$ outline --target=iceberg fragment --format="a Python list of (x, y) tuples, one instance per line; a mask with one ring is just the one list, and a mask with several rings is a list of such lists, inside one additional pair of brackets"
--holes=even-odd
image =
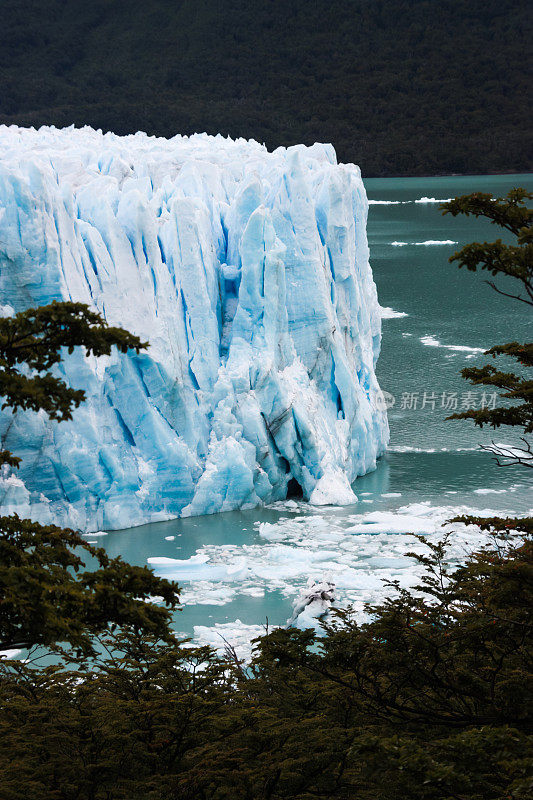
[(321, 631), (321, 623), (328, 619), (330, 609), (335, 599), (335, 583), (329, 579), (319, 580), (309, 578), (306, 587), (295, 599), (293, 603), (293, 613), (287, 621), (288, 628), (294, 626), (303, 630), (314, 627), (317, 631)]
[(90, 129), (28, 129), (0, 126), (0, 303), (4, 315), (57, 299), (87, 302), (111, 324), (125, 327), (151, 344), (145, 353), (114, 354), (97, 360), (79, 351), (66, 356), (59, 370), (68, 384), (85, 390), (87, 398), (68, 423), (51, 423), (43, 414), (1, 412), (1, 444), (24, 459), (16, 481), (4, 476), (0, 498), (3, 508), (88, 531), (123, 528), (172, 517), (212, 513), (284, 499), (291, 493), (320, 504), (356, 502), (350, 484), (373, 467), (388, 442), (387, 418), (374, 370), (380, 347), (381, 312), (368, 259), (366, 228), (368, 203), (358, 167), (338, 164), (331, 145), (296, 146), (269, 151), (257, 142), (199, 135), (161, 139), (140, 133), (123, 137)]

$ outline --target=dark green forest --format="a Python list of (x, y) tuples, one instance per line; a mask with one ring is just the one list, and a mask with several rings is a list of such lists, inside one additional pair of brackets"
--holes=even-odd
[(2, 0), (0, 28), (0, 123), (39, 126), (43, 124), (91, 126), (123, 134), (139, 130), (166, 136), (203, 131), (255, 138), (271, 147), (331, 140), (340, 160), (359, 163), (365, 176), (511, 172), (531, 170), (531, 128), (528, 110), (528, 49), (531, 38), (530, 12), (526, 0), (243, 0)]

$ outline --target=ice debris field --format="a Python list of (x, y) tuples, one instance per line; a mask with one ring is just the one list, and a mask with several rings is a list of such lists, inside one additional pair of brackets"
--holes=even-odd
[[(380, 603), (395, 593), (390, 582), (397, 581), (401, 587), (415, 587), (419, 582), (424, 570), (408, 553), (427, 554), (427, 547), (416, 535), (435, 543), (448, 536), (447, 560), (450, 566), (458, 565), (473, 551), (490, 543), (490, 536), (475, 526), (446, 522), (455, 516), (474, 513), (489, 517), (499, 514), (494, 508), (452, 504), (445, 500), (439, 506), (428, 501), (403, 504), (400, 498), (391, 509), (371, 511), (367, 505), (358, 513), (332, 514), (331, 509), (313, 509), (308, 505), (291, 501), (279, 505), (280, 517), (275, 523), (259, 522), (255, 525), (257, 535), (247, 544), (204, 545), (187, 559), (154, 556), (147, 559), (157, 574), (177, 581), (183, 588), (181, 599), (185, 606), (226, 606), (228, 622), (194, 625), (195, 640), (221, 651), (229, 642), (240, 658), (249, 659), (253, 648), (252, 640), (265, 632), (264, 625), (246, 623), (232, 615), (232, 602), (240, 597), (266, 597), (273, 592), (281, 593), (293, 610), (285, 623), (302, 629), (313, 628), (320, 632), (321, 621), (328, 618), (331, 607), (350, 607), (360, 623), (368, 618), (364, 605)], [(500, 491), (524, 493), (524, 487), (516, 485)], [(180, 622), (178, 614), (175, 625), (178, 632)], [(477, 490), (489, 494), (498, 490)]]
[(0, 498), (3, 514), (12, 512), (89, 531), (124, 528), (162, 519), (218, 512), (281, 500), (296, 493), (315, 504), (356, 502), (351, 486), (355, 478), (373, 468), (388, 442), (388, 421), (374, 369), (380, 346), (381, 313), (369, 264), (366, 231), (368, 203), (358, 167), (338, 164), (331, 145), (297, 146), (270, 152), (257, 142), (200, 135), (162, 139), (141, 134), (121, 137), (89, 129), (27, 129), (1, 126), (0, 131), (0, 297), (4, 316), (55, 300), (83, 301), (99, 311), (111, 325), (123, 326), (151, 344), (145, 353), (116, 354), (96, 360), (78, 351), (66, 357), (61, 371), (70, 385), (86, 390), (87, 398), (70, 423), (50, 423), (43, 414), (1, 412), (1, 445), (24, 459), (19, 473), (1, 477)]

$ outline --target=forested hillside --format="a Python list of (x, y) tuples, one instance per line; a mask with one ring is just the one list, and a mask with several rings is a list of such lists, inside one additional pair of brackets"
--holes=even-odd
[(531, 126), (528, 117), (528, 51), (531, 34), (527, 0), (89, 0), (2, 0), (0, 27), (0, 123), (27, 125), (91, 125), (123, 134), (141, 129), (158, 136), (203, 131), (255, 138), (271, 147), (299, 142), (332, 141), (341, 160), (359, 162), (365, 176), (465, 172), (522, 171), (531, 169)]

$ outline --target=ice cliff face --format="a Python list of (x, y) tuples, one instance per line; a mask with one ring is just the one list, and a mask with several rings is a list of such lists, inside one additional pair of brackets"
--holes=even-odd
[(175, 516), (213, 513), (285, 498), (295, 487), (314, 503), (348, 503), (356, 500), (349, 484), (374, 466), (388, 439), (388, 425), (374, 371), (380, 344), (380, 313), (368, 258), (366, 233), (367, 199), (357, 166), (339, 164), (330, 145), (298, 146), (269, 152), (256, 142), (201, 135), (164, 140), (140, 134), (124, 138), (87, 129), (30, 129), (0, 127), (0, 303), (5, 314), (58, 299), (84, 301), (97, 309), (113, 325), (121, 325), (151, 343), (148, 352), (92, 359), (79, 352), (66, 357), (61, 371), (71, 385), (85, 390), (88, 398), (69, 423), (52, 423), (42, 414), (3, 412), (0, 419), (1, 444), (24, 459), (19, 474), (1, 479), (1, 509), (90, 530), (122, 528)]

